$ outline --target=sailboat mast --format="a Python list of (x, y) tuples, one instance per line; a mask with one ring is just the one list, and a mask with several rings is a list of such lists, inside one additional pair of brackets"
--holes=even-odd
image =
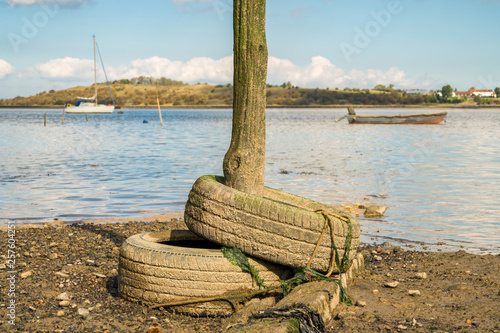
[(95, 90), (95, 103), (96, 107), (98, 105), (97, 94), (97, 86), (96, 69), (96, 50), (95, 35), (93, 35), (93, 39), (94, 55), (94, 72)]

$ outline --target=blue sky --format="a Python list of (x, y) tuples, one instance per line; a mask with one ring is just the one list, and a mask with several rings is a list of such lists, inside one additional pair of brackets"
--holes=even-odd
[[(267, 0), (267, 37), (269, 52), (268, 83), (279, 84), (289, 81), (294, 85), (316, 88), (371, 88), (378, 84), (393, 84), (398, 88), (438, 89), (447, 84), (459, 90), (466, 90), (473, 86), (479, 89), (493, 89), (500, 86), (500, 0), (410, 0), (392, 1), (370, 0)], [(232, 81), (232, 0), (155, 0), (0, 0), (0, 99), (31, 95), (43, 91), (92, 84), (92, 34), (96, 35), (108, 76), (111, 80), (142, 75), (158, 77), (162, 76), (186, 82), (228, 83)], [(99, 80), (104, 82), (104, 76), (100, 70)]]

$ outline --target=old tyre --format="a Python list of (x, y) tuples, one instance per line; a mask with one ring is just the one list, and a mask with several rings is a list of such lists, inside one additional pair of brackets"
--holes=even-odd
[[(120, 249), (119, 266), (119, 283), (118, 288), (120, 296), (128, 300), (142, 303), (147, 305), (168, 303), (169, 302), (220, 296), (224, 294), (241, 293), (258, 288), (251, 278), (250, 274), (242, 272), (241, 268), (233, 265), (225, 258), (220, 250), (221, 246), (200, 238), (188, 230), (170, 230), (172, 231), (153, 232), (138, 234), (127, 239)], [(217, 301), (172, 307), (176, 312), (198, 316), (224, 316), (232, 314), (232, 305), (225, 301)], [(290, 278), (291, 273), (288, 268), (249, 258), (249, 262), (256, 267), (268, 286), (279, 286), (282, 279)]]
[[(328, 211), (337, 215), (347, 215), (326, 205), (299, 196), (265, 187), (263, 198), (224, 186), (224, 178), (215, 176), (202, 176), (193, 185), (185, 210), (185, 221), (189, 229), (200, 236), (219, 244), (235, 246), (248, 255), (275, 263), (295, 267), (305, 267), (313, 253), (326, 219), (325, 215), (317, 210)], [(332, 248), (332, 238), (327, 231), (310, 266), (315, 271), (328, 272), (333, 253)], [(331, 217), (334, 227), (334, 242), (341, 258), (344, 254), (344, 246), (349, 234), (348, 223), (332, 216)], [(350, 263), (355, 257), (359, 242), (360, 230), (359, 223), (351, 217), (352, 237), (348, 255)], [(334, 274), (339, 271), (334, 269)]]

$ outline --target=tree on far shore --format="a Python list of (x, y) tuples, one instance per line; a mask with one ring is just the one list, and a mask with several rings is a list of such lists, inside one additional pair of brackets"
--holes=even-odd
[(449, 85), (445, 85), (447, 86), (443, 86), (441, 92), (444, 99), (448, 98), (452, 96), (453, 90), (451, 86)]

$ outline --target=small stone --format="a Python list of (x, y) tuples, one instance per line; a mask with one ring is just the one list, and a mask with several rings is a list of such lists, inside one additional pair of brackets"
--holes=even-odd
[(415, 276), (416, 278), (421, 279), (425, 279), (427, 278), (427, 274), (424, 272), (418, 272), (420, 273), (416, 273)]
[(49, 247), (53, 247), (57, 246), (58, 243), (56, 242), (51, 242), (49, 245)]
[(33, 311), (36, 311), (36, 308), (32, 306), (29, 306), (28, 308)]
[(380, 217), (384, 215), (387, 209), (388, 208), (384, 206), (372, 205), (367, 208), (364, 214), (365, 217), (371, 218), (376, 217)]
[(413, 296), (421, 296), (421, 292), (418, 290), (409, 290), (408, 293), (408, 295)]
[(61, 301), (65, 300), (69, 300), (70, 299), (69, 295), (65, 292), (64, 292), (60, 294), (56, 297), (56, 300), (61, 300)]
[(95, 261), (90, 259), (89, 259), (85, 261), (87, 262), (86, 263), (89, 265), (95, 265)]
[(88, 309), (91, 304), (92, 303), (88, 300), (86, 300), (83, 302), (83, 306), (87, 308)]
[(376, 261), (382, 261), (383, 260), (382, 257), (375, 255), (374, 258)]
[(84, 318), (87, 318), (90, 314), (89, 310), (85, 308), (78, 308), (77, 313), (80, 316)]
[(365, 307), (367, 303), (365, 301), (357, 300), (356, 302), (356, 306), (361, 307)]
[(26, 278), (33, 275), (33, 271), (31, 270), (23, 272), (20, 275), (21, 278)]
[(6, 269), (6, 265), (4, 264), (0, 264), (0, 270)]
[(351, 311), (342, 311), (338, 313), (337, 318), (340, 319), (344, 319), (350, 317), (356, 317), (356, 313)]
[(384, 283), (384, 287), (392, 288), (396, 288), (399, 284), (399, 282), (397, 281), (392, 281), (390, 282), (386, 282)]
[(401, 330), (406, 330), (407, 328), (407, 326), (402, 325), (398, 325), (397, 328)]
[(106, 278), (106, 275), (100, 273), (94, 272), (94, 276), (95, 275), (100, 278)]
[(60, 317), (65, 315), (65, 312), (63, 310), (59, 310), (56, 314), (56, 316)]
[(49, 254), (48, 258), (51, 260), (54, 260), (58, 258), (58, 255), (56, 253), (53, 253)]
[(59, 304), (59, 306), (63, 307), (67, 307), (70, 306), (70, 302), (67, 300), (63, 300), (65, 301), (61, 301)]
[(379, 246), (378, 246), (376, 251), (377, 253), (381, 253), (382, 252), (382, 248)]
[(70, 276), (68, 274), (61, 272), (58, 272), (54, 273), (55, 275), (65, 278), (69, 278)]
[(380, 293), (379, 292), (379, 290), (375, 289), (371, 292), (374, 294)]

